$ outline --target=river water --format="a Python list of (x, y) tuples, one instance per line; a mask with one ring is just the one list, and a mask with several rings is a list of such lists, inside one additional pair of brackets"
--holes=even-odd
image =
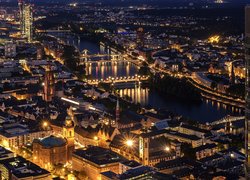
[[(201, 103), (197, 104), (197, 103), (181, 101), (174, 98), (164, 98), (157, 92), (148, 88), (130, 84), (130, 85), (120, 88), (119, 89), (119, 93), (121, 97), (126, 95), (132, 98), (133, 102), (138, 103), (144, 106), (149, 106), (155, 108), (163, 108), (167, 109), (191, 119), (201, 122), (211, 122), (222, 118), (228, 115), (242, 115), (244, 110), (229, 106), (209, 100), (203, 99)], [(123, 62), (118, 63), (106, 63), (101, 65), (96, 63), (89, 65), (86, 69), (88, 74), (94, 79), (103, 79), (111, 77), (133, 76), (137, 73), (138, 69), (134, 64)], [(81, 51), (87, 49), (89, 54), (106, 53), (111, 51), (109, 47), (105, 47), (98, 43), (94, 42), (84, 39), (79, 39), (74, 41), (70, 42), (77, 46)]]

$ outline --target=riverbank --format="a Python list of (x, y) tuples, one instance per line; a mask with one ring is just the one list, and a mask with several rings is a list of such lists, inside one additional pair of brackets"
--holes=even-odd
[[(148, 107), (158, 109), (166, 109), (187, 118), (187, 119), (191, 119), (202, 123), (215, 121), (229, 115), (237, 116), (242, 114), (242, 111), (240, 109), (225, 105), (221, 103), (218, 103), (214, 101), (203, 98), (200, 103), (195, 103), (191, 101), (186, 100), (182, 100), (175, 97), (167, 96), (163, 97), (163, 95), (154, 89), (147, 86), (139, 86), (132, 84), (126, 85), (122, 84), (122, 86), (117, 86), (115, 90), (119, 91), (120, 96), (127, 96), (127, 100), (133, 99), (134, 104), (141, 104), (142, 107)], [(82, 49), (87, 49), (91, 52), (96, 53), (101, 52), (100, 47), (99, 41), (97, 42), (86, 39), (81, 38), (78, 46)], [(114, 66), (112, 67), (110, 63), (106, 66), (102, 66), (99, 69), (98, 66), (92, 65), (92, 74), (96, 75), (96, 73), (104, 74), (102, 75), (106, 76), (111, 76), (106, 74), (110, 72), (114, 72), (119, 70)], [(126, 69), (130, 66), (123, 66), (121, 67), (126, 73)], [(128, 71), (131, 76), (133, 72)], [(146, 73), (143, 69), (141, 73)], [(104, 47), (108, 49), (108, 46)], [(208, 114), (205, 117), (204, 114)], [(116, 74), (119, 76), (121, 74)]]

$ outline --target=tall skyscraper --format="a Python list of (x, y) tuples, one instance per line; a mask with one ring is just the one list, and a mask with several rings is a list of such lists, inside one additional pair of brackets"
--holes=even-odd
[(24, 28), (25, 30), (24, 23), (24, 1), (22, 0), (18, 0), (19, 12), (19, 14), (20, 18), (19, 16), (20, 20), (19, 18), (20, 22), (20, 30), (23, 37), (25, 33)]
[(27, 39), (28, 42), (32, 42), (33, 36), (33, 9), (31, 4), (26, 3), (22, 0), (19, 0), (18, 6), (19, 4), (20, 18), (20, 28), (22, 36)]
[(246, 69), (246, 99), (245, 120), (245, 151), (246, 156), (245, 167), (246, 179), (250, 179), (250, 6), (247, 6), (245, 10), (245, 51)]
[(143, 47), (144, 45), (144, 35), (145, 37), (144, 33), (144, 29), (143, 28), (139, 28), (137, 31), (137, 44), (139, 47)]
[(32, 42), (33, 36), (33, 9), (31, 5), (29, 4), (25, 4), (24, 8), (24, 12), (25, 26), (25, 35), (28, 41), (28, 42)]

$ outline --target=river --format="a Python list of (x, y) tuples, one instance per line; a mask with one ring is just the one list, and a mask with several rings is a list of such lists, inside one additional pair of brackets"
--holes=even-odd
[[(130, 96), (134, 103), (139, 103), (144, 106), (149, 106), (155, 108), (164, 108), (179, 114), (183, 116), (203, 123), (208, 122), (212, 122), (216, 120), (220, 119), (228, 115), (242, 115), (244, 110), (230, 106), (206, 99), (202, 99), (202, 102), (198, 104), (197, 103), (181, 101), (174, 98), (163, 98), (159, 93), (154, 90), (144, 87), (143, 88), (136, 85), (128, 85), (130, 86), (119, 88), (118, 87), (120, 96)], [(118, 63), (106, 63), (103, 65), (99, 65), (94, 63), (86, 68), (88, 74), (92, 76), (93, 79), (102, 79), (110, 77), (133, 76), (137, 73), (138, 69), (134, 64), (123, 62)], [(79, 39), (71, 42), (81, 50), (87, 49), (89, 54), (94, 54), (101, 53), (110, 52), (110, 49), (99, 44), (85, 39)]]

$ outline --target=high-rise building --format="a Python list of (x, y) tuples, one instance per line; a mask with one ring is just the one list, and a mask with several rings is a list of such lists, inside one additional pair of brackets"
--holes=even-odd
[(19, 10), (19, 14), (20, 18), (19, 16), (20, 20), (19, 18), (20, 22), (20, 30), (23, 37), (25, 33), (24, 28), (25, 30), (24, 23), (24, 1), (23, 0), (19, 0), (18, 2)]
[(139, 47), (143, 47), (144, 45), (144, 29), (143, 28), (139, 28), (137, 31), (137, 44)]
[(22, 0), (19, 0), (19, 4), (20, 18), (20, 28), (22, 36), (27, 39), (28, 42), (32, 42), (33, 36), (33, 9), (31, 4), (26, 3)]
[(250, 179), (250, 6), (247, 6), (245, 10), (245, 38), (246, 36), (245, 43), (245, 50), (246, 68), (246, 99), (245, 122), (245, 155), (246, 153), (245, 169), (246, 179)]
[(5, 57), (7, 57), (12, 58), (16, 56), (16, 44), (12, 41), (7, 41), (9, 42), (5, 42)]
[(32, 6), (29, 4), (25, 4), (24, 9), (24, 19), (25, 23), (24, 21), (25, 25), (25, 37), (27, 38), (28, 42), (32, 42), (33, 36), (33, 17)]
[(44, 81), (44, 99), (47, 103), (48, 102), (52, 101), (52, 99), (55, 93), (55, 88), (54, 75), (52, 69), (51, 71), (51, 66), (48, 66), (46, 69)]

